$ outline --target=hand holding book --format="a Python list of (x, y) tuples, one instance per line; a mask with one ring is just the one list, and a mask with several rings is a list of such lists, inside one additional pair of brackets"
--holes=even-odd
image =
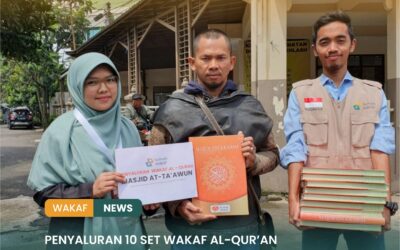
[(160, 208), (160, 204), (159, 203), (156, 203), (152, 204), (144, 205), (143, 208), (145, 210), (156, 210)]
[(93, 184), (93, 190), (92, 192), (93, 198), (103, 198), (106, 194), (114, 191), (116, 192), (118, 187), (117, 185), (118, 183), (122, 183), (125, 181), (125, 177), (120, 173), (116, 172), (104, 172), (97, 176), (97, 177)]
[(243, 141), (241, 145), (242, 149), (243, 157), (245, 158), (245, 162), (246, 168), (247, 169), (253, 168), (255, 166), (256, 158), (256, 148), (254, 144), (253, 137), (244, 137), (244, 135), (242, 131), (240, 131), (239, 130), (238, 135), (243, 137)]
[(294, 162), (289, 165), (289, 223), (293, 225), (299, 229), (300, 222), (299, 218), (300, 210), (300, 179), (302, 168), (303, 170), (304, 163), (300, 162)]
[(299, 223), (300, 223), (299, 219), (300, 207), (300, 203), (298, 199), (290, 199), (289, 202), (289, 223), (293, 225), (298, 228), (299, 228)]
[(391, 214), (389, 209), (385, 207), (383, 210), (383, 216), (385, 219), (385, 225), (383, 226), (383, 230), (386, 231), (392, 230), (391, 229)]
[(194, 225), (195, 224), (200, 224), (207, 221), (213, 220), (217, 218), (217, 216), (208, 213), (204, 213), (199, 207), (195, 206), (192, 202), (188, 200), (184, 200), (178, 207), (177, 209), (179, 214), (190, 224)]

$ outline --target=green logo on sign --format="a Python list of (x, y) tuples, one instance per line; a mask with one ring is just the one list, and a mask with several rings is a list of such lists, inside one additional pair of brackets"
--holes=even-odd
[(154, 162), (154, 160), (150, 158), (148, 158), (146, 162), (146, 166), (148, 167), (152, 167), (152, 166)]

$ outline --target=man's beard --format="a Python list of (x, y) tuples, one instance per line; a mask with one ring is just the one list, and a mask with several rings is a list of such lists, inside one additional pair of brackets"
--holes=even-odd
[(210, 83), (204, 82), (204, 85), (208, 88), (206, 89), (213, 90), (218, 89), (222, 84), (223, 83), (212, 82)]
[[(332, 64), (328, 64), (326, 68), (327, 71), (331, 74), (335, 74), (339, 71), (341, 67), (337, 62), (333, 62)], [(334, 53), (329, 53), (329, 56), (338, 56), (340, 55), (336, 52), (332, 52)]]
[(330, 74), (336, 74), (340, 69), (341, 68), (340, 65), (336, 64), (331, 64), (333, 65), (328, 65), (327, 70)]

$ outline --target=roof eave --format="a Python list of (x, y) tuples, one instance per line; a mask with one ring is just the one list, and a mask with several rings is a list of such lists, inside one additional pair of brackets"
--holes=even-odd
[(94, 36), (83, 44), (78, 48), (72, 51), (66, 52), (69, 56), (75, 57), (78, 55), (82, 54), (82, 53), (86, 48), (90, 46), (99, 39), (110, 31), (116, 27), (132, 14), (132, 12), (138, 9), (144, 5), (147, 0), (139, 0), (139, 2), (137, 3), (129, 9), (123, 14), (119, 17), (116, 20), (99, 32)]

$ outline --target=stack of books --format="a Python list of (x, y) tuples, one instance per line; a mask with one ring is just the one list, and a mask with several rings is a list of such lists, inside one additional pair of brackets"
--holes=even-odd
[(332, 169), (303, 168), (301, 180), (303, 189), (300, 204), (300, 218), (302, 226), (337, 229), (358, 230), (365, 231), (380, 232), (385, 220), (382, 214), (386, 200), (388, 188), (385, 182), (385, 174), (383, 170), (354, 170)]

